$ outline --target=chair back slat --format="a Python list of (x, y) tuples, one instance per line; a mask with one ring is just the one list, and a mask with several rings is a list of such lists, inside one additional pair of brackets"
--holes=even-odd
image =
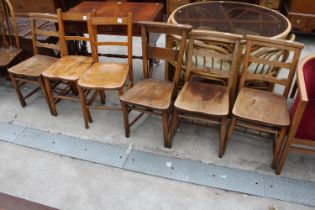
[(187, 55), (187, 63), (186, 68), (185, 80), (188, 81), (196, 77), (200, 77), (214, 83), (223, 85), (227, 87), (229, 91), (230, 96), (234, 98), (234, 93), (237, 81), (238, 69), (238, 64), (240, 57), (241, 47), (240, 43), (242, 38), (242, 36), (217, 32), (207, 31), (209, 32), (196, 30), (191, 32), (189, 36), (189, 43)]
[[(191, 29), (191, 25), (176, 25), (165, 23), (156, 22), (140, 21), (139, 23), (141, 26), (142, 45), (143, 67), (143, 72), (144, 78), (149, 78), (152, 71), (149, 67), (148, 59), (163, 59), (171, 63), (176, 63), (174, 75), (172, 79), (177, 87), (181, 68), (182, 67), (184, 51), (185, 51), (186, 41), (188, 37), (188, 34)], [(168, 46), (164, 47), (156, 47), (154, 42), (154, 46), (150, 46), (150, 34), (154, 34), (177, 35), (180, 37), (179, 44), (179, 48), (168, 48)]]
[[(283, 86), (284, 88), (282, 95), (287, 98), (295, 72), (299, 59), (301, 51), (304, 47), (304, 45), (296, 42), (283, 40), (279, 40), (263, 37), (254, 36), (248, 35), (246, 39), (247, 39), (245, 55), (244, 56), (242, 73), (240, 83), (240, 87), (246, 86), (247, 82), (253, 82), (251, 81), (260, 82), (267, 82), (271, 84), (275, 84)], [(269, 48), (275, 52), (285, 50), (288, 55), (285, 59), (274, 60), (276, 59), (269, 60), (268, 57), (263, 58), (259, 54), (254, 52), (260, 48)], [(260, 74), (255, 73), (250, 71), (249, 66), (253, 63), (257, 65), (263, 65), (267, 68), (277, 69), (283, 71), (283, 74), (281, 75), (276, 71), (267, 71)], [(283, 76), (285, 72), (287, 75)]]

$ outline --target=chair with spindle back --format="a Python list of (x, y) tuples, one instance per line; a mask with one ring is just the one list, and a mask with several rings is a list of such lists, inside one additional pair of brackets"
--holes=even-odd
[[(305, 45), (299, 43), (254, 36), (248, 36), (246, 38), (247, 40), (242, 72), (239, 88), (240, 89), (232, 111), (232, 116), (225, 141), (225, 149), (228, 144), (235, 126), (236, 125), (246, 128), (260, 131), (272, 134), (276, 137), (273, 143), (273, 153), (272, 168), (274, 168), (285, 136), (290, 123), (290, 119), (288, 110), (287, 99), (292, 82), (299, 59), (301, 51)], [(267, 59), (259, 57), (255, 57), (256, 54), (252, 54), (253, 49), (254, 51), (258, 47), (269, 47), (281, 50), (285, 50), (292, 55), (290, 58), (285, 61), (271, 61)], [(247, 81), (262, 81), (276, 84), (283, 88), (281, 95), (279, 93), (255, 89), (246, 87), (245, 85)], [(271, 74), (255, 74), (250, 71), (248, 67), (250, 63), (254, 63), (268, 65), (278, 68), (281, 68), (282, 73), (278, 75)]]
[(8, 68), (9, 66), (21, 52), (22, 50), (20, 46), (20, 42), (19, 37), (17, 25), (15, 13), (12, 5), (10, 1), (8, 0), (2, 0), (4, 1), (0, 1), (0, 31), (1, 39), (0, 37), (1, 42), (0, 47), (0, 68)]
[[(223, 153), (224, 140), (227, 126), (227, 119), (230, 112), (230, 108), (233, 101), (238, 71), (238, 61), (240, 58), (240, 42), (243, 36), (222, 33), (218, 32), (192, 31), (189, 35), (189, 41), (187, 57), (187, 67), (185, 77), (185, 84), (175, 101), (170, 132), (170, 137), (167, 146), (171, 147), (173, 138), (176, 132), (178, 124), (181, 119), (199, 120), (211, 123), (220, 124), (220, 139), (219, 158)], [(202, 56), (204, 62), (201, 66), (194, 60)], [(205, 65), (210, 61), (211, 65)]]
[(290, 111), (290, 114), (292, 122), (288, 133), (288, 137), (284, 145), (283, 150), (279, 158), (276, 168), (276, 174), (280, 174), (283, 167), (289, 151), (295, 151), (304, 153), (309, 154), (315, 154), (315, 131), (314, 133), (315, 125), (315, 55), (311, 55), (303, 59), (303, 61), (299, 64), (297, 74), (297, 79), (298, 93), (294, 103)]
[[(88, 28), (93, 59), (94, 63), (81, 77), (78, 81), (78, 87), (84, 118), (86, 128), (89, 128), (89, 121), (88, 116), (90, 116), (90, 108), (109, 110), (121, 110), (121, 107), (109, 106), (104, 105), (105, 103), (105, 91), (109, 91), (113, 90), (118, 91), (119, 96), (123, 94), (125, 85), (127, 81), (130, 88), (133, 82), (132, 59), (132, 15), (130, 12), (127, 17), (88, 17)], [(118, 46), (127, 48), (128, 60), (127, 62), (99, 62), (98, 49), (101, 46)], [(126, 27), (127, 34), (127, 41), (108, 41), (104, 42), (97, 39), (97, 26), (122, 26)], [(99, 95), (103, 104), (100, 106), (93, 105), (95, 98)], [(87, 102), (87, 99), (91, 89), (94, 93)]]
[[(130, 128), (144, 113), (156, 115), (161, 115), (163, 120), (163, 129), (164, 143), (166, 146), (169, 133), (169, 118), (172, 107), (173, 98), (176, 92), (186, 43), (186, 40), (188, 36), (188, 32), (191, 30), (191, 26), (185, 25), (177, 25), (154, 22), (144, 22), (138, 22), (141, 26), (142, 42), (143, 68), (143, 73), (144, 79), (131, 88), (120, 97), (121, 106), (123, 111), (123, 115), (125, 130), (125, 136), (129, 138)], [(175, 72), (173, 81), (168, 81), (149, 78), (149, 59), (162, 59), (174, 62), (176, 62)], [(171, 48), (151, 46), (149, 44), (149, 37), (150, 33), (155, 33), (174, 34), (182, 37), (178, 50)], [(142, 113), (129, 124), (129, 113), (133, 110)]]
[[(52, 115), (57, 116), (56, 104), (55, 103), (62, 99), (71, 100), (79, 100), (77, 87), (76, 84), (79, 79), (84, 72), (92, 65), (93, 61), (91, 57), (76, 55), (69, 55), (67, 45), (67, 41), (89, 41), (89, 38), (84, 36), (71, 36), (65, 34), (65, 21), (83, 22), (87, 22), (87, 18), (88, 14), (78, 13), (62, 13), (61, 9), (57, 9), (57, 15), (59, 28), (60, 38), (61, 54), (61, 58), (42, 73), (44, 79), (50, 105), (52, 109)], [(66, 87), (60, 91), (53, 91), (52, 82), (59, 82), (60, 86), (66, 83)], [(72, 91), (75, 95), (68, 95)], [(94, 11), (91, 15), (95, 15)]]
[[(52, 114), (52, 112), (45, 88), (44, 83), (42, 76), (42, 72), (46, 70), (50, 66), (58, 60), (58, 58), (39, 54), (39, 48), (46, 48), (54, 50), (60, 50), (60, 46), (53, 43), (49, 43), (39, 42), (38, 39), (39, 36), (55, 37), (59, 38), (59, 31), (51, 31), (47, 30), (39, 23), (44, 21), (47, 22), (54, 23), (54, 24), (58, 22), (56, 14), (30, 13), (29, 12), (30, 21), (31, 19), (32, 35), (33, 51), (34, 55), (31, 57), (8, 69), (9, 74), (13, 85), (15, 89), (20, 102), (22, 107), (26, 107), (26, 102), (25, 100), (36, 92), (41, 89)], [(26, 83), (33, 84), (38, 86), (30, 92), (24, 96), (21, 90), (21, 85)]]

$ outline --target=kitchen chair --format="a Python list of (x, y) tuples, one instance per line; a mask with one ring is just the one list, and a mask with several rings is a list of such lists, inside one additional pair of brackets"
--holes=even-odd
[(17, 26), (15, 13), (12, 5), (10, 1), (8, 0), (3, 0), (0, 4), (0, 34), (1, 36), (0, 41), (1, 39), (0, 48), (0, 68), (8, 68), (9, 66), (21, 52), (22, 50), (20, 46), (20, 43), (18, 30)]
[[(272, 168), (274, 168), (285, 136), (290, 123), (290, 119), (288, 110), (287, 99), (301, 51), (305, 45), (299, 43), (248, 35), (246, 38), (247, 40), (246, 49), (243, 63), (243, 67), (240, 82), (240, 89), (232, 111), (232, 116), (226, 138), (225, 143), (225, 149), (228, 144), (235, 126), (236, 125), (246, 128), (260, 131), (276, 135), (276, 141), (273, 142), (273, 153)], [(290, 52), (292, 58), (285, 61), (272, 61), (259, 57), (255, 57), (256, 54), (252, 54), (253, 49), (258, 47), (270, 47)], [(279, 67), (287, 75), (261, 74), (255, 74), (249, 71), (248, 67), (250, 63), (255, 63), (269, 65), (275, 67)], [(276, 84), (283, 88), (281, 95), (274, 92), (261, 90), (245, 87), (246, 81), (250, 81), (263, 81)]]
[[(62, 13), (61, 9), (57, 9), (57, 13), (59, 29), (60, 37), (61, 54), (61, 58), (56, 62), (52, 65), (47, 68), (42, 74), (44, 78), (46, 88), (49, 101), (52, 111), (52, 115), (57, 116), (56, 104), (59, 100), (63, 99), (72, 100), (79, 100), (78, 96), (78, 91), (76, 85), (76, 83), (84, 72), (92, 65), (93, 60), (91, 57), (75, 55), (69, 55), (66, 41), (89, 41), (89, 38), (83, 36), (70, 36), (65, 34), (65, 28), (64, 22), (67, 21), (86, 22), (88, 14), (74, 13)], [(62, 88), (61, 91), (53, 91), (52, 82), (58, 82), (60, 88)], [(68, 94), (71, 90), (74, 94), (74, 96)]]
[[(120, 98), (123, 115), (125, 130), (125, 136), (129, 138), (130, 128), (144, 113), (156, 115), (162, 115), (164, 143), (166, 146), (169, 133), (169, 118), (172, 107), (173, 98), (176, 93), (178, 81), (184, 53), (188, 33), (191, 29), (191, 26), (185, 25), (177, 25), (162, 23), (141, 21), (139, 24), (141, 25), (142, 43), (143, 67), (143, 71), (144, 79), (135, 85), (121, 96)], [(176, 65), (174, 77), (172, 81), (168, 81), (149, 78), (149, 72), (148, 59), (163, 59), (169, 61), (176, 62)], [(181, 36), (180, 47), (177, 49), (162, 47), (150, 46), (148, 43), (150, 33), (155, 33), (173, 34)], [(141, 114), (129, 123), (129, 113), (133, 110), (140, 112)]]
[(293, 106), (290, 111), (290, 116), (292, 121), (285, 144), (276, 167), (276, 174), (280, 174), (283, 167), (289, 151), (295, 151), (312, 154), (315, 154), (315, 135), (314, 131), (315, 127), (315, 54), (307, 57), (299, 64), (297, 73), (297, 77), (298, 93)]
[[(232, 103), (238, 74), (238, 62), (240, 58), (240, 42), (243, 36), (222, 33), (218, 32), (195, 31), (189, 33), (189, 43), (187, 57), (187, 67), (185, 77), (185, 82), (184, 86), (177, 97), (174, 106), (174, 111), (170, 131), (170, 137), (167, 143), (167, 147), (171, 147), (173, 138), (176, 132), (178, 124), (181, 119), (196, 119), (211, 123), (220, 124), (220, 140), (219, 157), (223, 155), (225, 133), (226, 135), (227, 119), (230, 112), (230, 108)], [(208, 68), (205, 64), (198, 65), (198, 62), (192, 61), (201, 56), (205, 62), (210, 62), (211, 64)]]
[[(48, 99), (44, 83), (42, 76), (42, 72), (58, 60), (58, 58), (39, 54), (39, 48), (46, 48), (54, 50), (60, 50), (60, 46), (56, 44), (50, 43), (39, 42), (37, 37), (42, 36), (55, 37), (59, 38), (59, 32), (45, 30), (45, 28), (42, 28), (40, 22), (44, 21), (56, 24), (58, 22), (56, 14), (32, 13), (28, 13), (31, 21), (32, 37), (33, 51), (34, 55), (31, 57), (8, 69), (9, 74), (13, 85), (18, 97), (22, 107), (26, 107), (26, 99), (31, 96), (39, 90), (41, 90), (45, 98), (52, 115), (52, 110)], [(22, 85), (26, 84), (26, 83), (35, 85), (37, 87), (24, 96), (21, 90)]]
[[(127, 17), (88, 17), (88, 26), (90, 41), (94, 63), (81, 77), (78, 81), (78, 88), (84, 117), (85, 127), (89, 129), (89, 124), (90, 108), (108, 110), (121, 110), (120, 107), (109, 106), (103, 105), (99, 106), (93, 105), (93, 103), (99, 94), (102, 104), (105, 104), (105, 95), (104, 91), (114, 90), (118, 91), (119, 96), (123, 94), (125, 85), (128, 78), (128, 84), (130, 88), (133, 82), (132, 59), (132, 15), (130, 12)], [(110, 62), (105, 62), (101, 63), (99, 60), (98, 51), (98, 46), (117, 46), (126, 47), (128, 51), (128, 63)], [(127, 33), (127, 42), (118, 42), (114, 40), (105, 42), (97, 40), (97, 27), (102, 25), (103, 26), (125, 26)], [(87, 102), (87, 98), (92, 89), (94, 93)]]

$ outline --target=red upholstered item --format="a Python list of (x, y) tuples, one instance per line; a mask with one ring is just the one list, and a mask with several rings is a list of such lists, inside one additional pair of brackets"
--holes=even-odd
[[(305, 64), (303, 69), (305, 82), (306, 89), (308, 94), (309, 100), (306, 107), (298, 129), (295, 136), (297, 138), (305, 139), (310, 140), (314, 140), (315, 142), (315, 59), (313, 59), (305, 63)], [(296, 110), (300, 99), (301, 98), (297, 97), (291, 109), (290, 114), (292, 120)]]

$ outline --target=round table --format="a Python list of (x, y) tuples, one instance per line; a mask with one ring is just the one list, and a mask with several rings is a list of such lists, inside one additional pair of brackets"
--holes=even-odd
[(248, 34), (253, 35), (257, 35), (276, 38), (286, 38), (291, 30), (291, 25), (288, 19), (278, 12), (267, 8), (251, 4), (240, 2), (211, 1), (207, 2), (198, 2), (185, 5), (180, 7), (173, 11), (169, 18), (168, 22), (176, 24), (187, 24), (192, 25), (193, 29), (218, 31), (222, 32), (246, 35)]

